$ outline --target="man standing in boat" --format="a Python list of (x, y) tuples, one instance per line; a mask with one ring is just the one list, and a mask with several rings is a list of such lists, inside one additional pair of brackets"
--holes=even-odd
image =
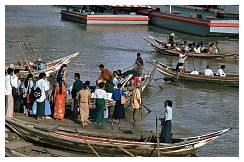
[(179, 60), (176, 67), (176, 71), (179, 71), (180, 69), (184, 69), (184, 62), (188, 55), (188, 53), (185, 54), (185, 52), (183, 49), (179, 55)]
[(174, 47), (174, 40), (175, 34), (174, 33), (170, 33), (169, 35), (168, 42), (168, 47)]
[(171, 138), (172, 122), (171, 124), (172, 116), (172, 101), (170, 100), (166, 100), (164, 103), (165, 110), (164, 111), (164, 117), (165, 118), (159, 119), (163, 122), (162, 127), (160, 138), (160, 143), (172, 143)]
[(135, 65), (133, 69), (135, 71), (137, 71), (141, 73), (143, 69), (144, 62), (142, 58), (140, 53), (137, 53), (137, 59), (135, 61)]

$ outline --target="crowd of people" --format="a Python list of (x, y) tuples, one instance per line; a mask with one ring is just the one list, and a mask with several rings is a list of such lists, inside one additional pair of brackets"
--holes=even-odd
[[(108, 106), (110, 112), (113, 107), (113, 113), (111, 117), (111, 124), (113, 125), (118, 119), (118, 126), (121, 127), (121, 120), (125, 118), (125, 110), (124, 106), (127, 102), (126, 99), (127, 95), (132, 95), (132, 107), (134, 108), (133, 119), (134, 126), (138, 126), (143, 116), (140, 86), (142, 81), (141, 76), (135, 75), (134, 74), (142, 74), (143, 66), (143, 60), (140, 55), (140, 53), (137, 53), (137, 58), (133, 69), (128, 72), (133, 74), (133, 76), (128, 82), (123, 82), (123, 79), (128, 75), (127, 72), (122, 74), (120, 70), (114, 71), (113, 73), (102, 64), (98, 65), (101, 72), (96, 81), (97, 86), (90, 86), (90, 81), (82, 82), (79, 72), (74, 74), (74, 80), (70, 94), (72, 99), (71, 108), (71, 118), (75, 121), (79, 121), (83, 127), (84, 126), (88, 125), (90, 121), (88, 119), (90, 115), (89, 113), (92, 102), (95, 102), (95, 123), (102, 124), (104, 120), (104, 111), (106, 107), (106, 101), (109, 92), (111, 95), (111, 99), (115, 102), (115, 106)], [(64, 121), (65, 113), (65, 104), (69, 93), (69, 89), (67, 83), (67, 65), (63, 64), (56, 74), (56, 81), (51, 85), (48, 74), (41, 72), (39, 75), (38, 80), (34, 80), (33, 76), (30, 72), (24, 79), (20, 79), (20, 70), (9, 67), (5, 76), (5, 101), (6, 99), (5, 115), (10, 118), (16, 115), (16, 113), (22, 113), (28, 116), (32, 116), (36, 118), (36, 120), (43, 120), (44, 118)], [(134, 86), (135, 88), (129, 91), (123, 88), (127, 86)]]
[(218, 54), (219, 52), (218, 44), (217, 40), (216, 42), (209, 43), (208, 47), (207, 48), (203, 46), (203, 43), (197, 43), (199, 44), (192, 42), (194, 43), (189, 43), (186, 41), (183, 42), (185, 43), (175, 43), (174, 38), (175, 38), (175, 34), (174, 33), (170, 33), (168, 37), (168, 40), (167, 44), (161, 44), (165, 47), (169, 49), (175, 49), (177, 51), (181, 52), (183, 51), (187, 53), (192, 52), (198, 54), (202, 53), (209, 54)]

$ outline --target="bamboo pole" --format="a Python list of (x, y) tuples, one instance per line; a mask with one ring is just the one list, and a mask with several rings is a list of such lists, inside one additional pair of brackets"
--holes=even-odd
[[(162, 85), (159, 84), (153, 76), (150, 76), (154, 81), (160, 88), (161, 90), (164, 89)], [(145, 71), (145, 72), (149, 74), (149, 72), (138, 62), (137, 62), (139, 66), (143, 68)]]
[(97, 157), (100, 157), (93, 147), (85, 140), (81, 134), (81, 133), (78, 132), (76, 128), (75, 130), (85, 142), (91, 149), (93, 151)]
[(135, 155), (134, 155), (128, 151), (119, 146), (115, 144), (107, 138), (107, 139), (110, 143), (118, 148), (129, 155), (133, 157), (135, 157)]
[(28, 61), (27, 58), (26, 58), (24, 53), (19, 43), (18, 44), (20, 49), (23, 55), (28, 67), (28, 69), (32, 75), (32, 72)]
[(160, 157), (159, 144), (159, 137), (157, 127), (158, 123), (158, 119), (156, 115), (156, 127), (157, 141), (157, 153), (158, 157)]

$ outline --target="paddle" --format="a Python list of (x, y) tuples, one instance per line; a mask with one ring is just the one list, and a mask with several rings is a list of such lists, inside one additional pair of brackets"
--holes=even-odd
[(100, 157), (98, 154), (90, 144), (85, 140), (81, 134), (81, 133), (78, 132), (76, 128), (75, 130), (85, 142), (91, 149), (96, 155), (96, 156)]
[[(160, 88), (162, 91), (164, 89), (163, 86), (158, 83), (157, 83), (156, 79), (152, 76), (150, 76), (154, 81)], [(140, 67), (142, 67), (149, 75), (149, 72), (138, 62), (137, 62)]]

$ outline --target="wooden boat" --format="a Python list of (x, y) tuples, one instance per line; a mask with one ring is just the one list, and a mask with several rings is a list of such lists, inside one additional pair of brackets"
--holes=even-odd
[[(160, 44), (160, 41), (155, 38), (154, 39), (151, 35), (151, 39), (146, 37), (142, 37), (148, 42), (148, 44), (154, 48), (156, 52), (162, 54), (172, 56), (179, 56), (180, 52), (174, 49), (168, 49), (163, 46), (162, 45), (162, 41)], [(190, 52), (189, 54), (188, 52), (188, 57), (205, 58), (216, 58), (221, 59), (228, 58), (237, 59), (238, 57), (238, 55), (237, 54), (227, 53), (221, 53), (221, 52), (217, 54), (213, 54), (201, 53)]]
[(164, 75), (168, 80), (175, 81), (181, 81), (199, 83), (213, 85), (222, 86), (239, 87), (239, 75), (227, 74), (226, 73), (226, 77), (214, 76), (209, 76), (198, 74), (200, 75), (192, 74), (189, 72), (178, 72), (173, 68), (166, 65), (153, 60), (153, 62), (154, 62), (158, 72)]
[[(143, 69), (142, 72), (142, 76), (141, 74), (142, 82), (140, 87), (142, 93), (148, 85), (150, 85), (151, 82), (153, 78), (154, 74), (156, 70), (156, 69), (154, 66), (150, 73), (144, 70), (146, 69)], [(123, 79), (122, 84), (123, 85), (122, 88), (125, 92), (127, 94), (126, 99), (127, 99), (127, 103), (124, 105), (127, 107), (129, 106), (132, 98), (132, 93), (130, 93), (134, 88), (134, 86), (126, 86), (126, 84), (133, 76), (134, 75), (130, 74)], [(114, 106), (116, 102), (111, 99), (112, 95), (112, 93), (107, 93), (107, 98), (105, 98), (106, 104), (106, 106)], [(91, 106), (89, 107), (95, 107), (95, 101), (94, 99), (92, 103), (91, 101)], [(92, 99), (94, 95), (95, 94), (92, 94)], [(125, 72), (124, 70), (123, 72)]]
[[(46, 74), (52, 76), (50, 75), (56, 74), (56, 72), (60, 69), (63, 64), (67, 64), (71, 62), (73, 58), (77, 56), (80, 53), (78, 52), (58, 59), (53, 60), (49, 62), (45, 63), (45, 66), (46, 68), (42, 70), (34, 70), (34, 68), (31, 72), (32, 73), (35, 78), (39, 78), (38, 77), (41, 72), (45, 72)], [(25, 65), (22, 67), (19, 66), (15, 64), (16, 65), (15, 67), (19, 69), (20, 69), (20, 78), (26, 78), (26, 76), (30, 73), (26, 68), (27, 65)], [(9, 62), (8, 66), (10, 64)]]
[[(5, 143), (5, 156), (8, 157), (79, 157), (84, 156), (86, 155), (76, 154), (75, 154), (69, 151), (69, 152), (66, 150), (59, 150), (35, 145), (31, 143), (24, 141), (10, 141), (12, 142)], [(88, 154), (85, 156), (89, 156)]]
[(43, 144), (54, 147), (59, 148), (75, 151), (89, 153), (95, 153), (91, 150), (95, 150), (98, 155), (109, 156), (114, 156), (118, 155), (125, 156), (131, 155), (132, 156), (158, 156), (158, 150), (161, 156), (187, 156), (195, 153), (201, 149), (205, 145), (217, 138), (229, 130), (229, 128), (199, 136), (184, 138), (172, 139), (173, 143), (169, 144), (165, 143), (161, 143), (157, 144), (155, 134), (148, 135), (150, 134), (125, 134), (127, 133), (120, 134), (116, 134), (112, 131), (109, 133), (104, 131), (98, 134), (95, 130), (85, 131), (82, 129), (77, 129), (73, 130), (69, 128), (62, 128), (57, 125), (51, 127), (47, 127), (43, 125), (25, 121), (14, 118), (6, 118), (5, 125), (11, 129), (16, 133), (21, 136), (26, 140), (32, 142)]

